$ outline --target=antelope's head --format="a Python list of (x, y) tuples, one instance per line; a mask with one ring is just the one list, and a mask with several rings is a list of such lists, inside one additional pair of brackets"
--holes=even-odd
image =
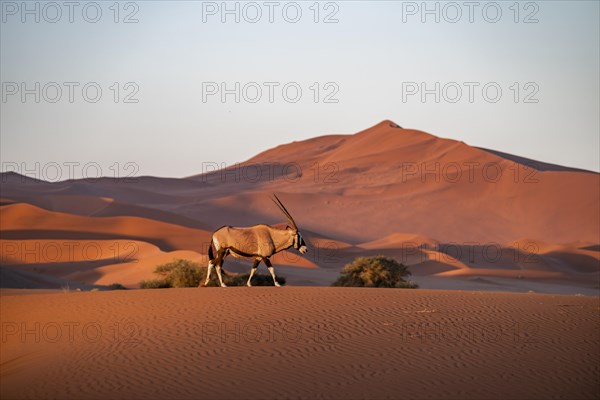
[(299, 231), (295, 231), (294, 242), (294, 248), (295, 248), (302, 254), (303, 254), (307, 253), (308, 249), (304, 240), (300, 232)]
[(307, 253), (308, 249), (304, 240), (295, 222), (290, 214), (275, 194), (273, 194), (274, 198), (272, 199), (278, 207), (287, 218), (291, 226), (287, 228), (291, 235), (293, 239), (293, 247), (298, 250), (302, 254)]

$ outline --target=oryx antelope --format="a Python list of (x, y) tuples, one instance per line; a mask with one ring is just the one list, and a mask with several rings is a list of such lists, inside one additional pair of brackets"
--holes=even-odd
[(286, 217), (291, 225), (281, 229), (263, 224), (256, 225), (249, 227), (238, 227), (224, 226), (215, 231), (212, 235), (211, 242), (208, 253), (209, 260), (207, 274), (205, 282), (199, 286), (207, 286), (214, 266), (221, 286), (225, 287), (222, 277), (221, 271), (224, 259), (229, 254), (237, 258), (248, 258), (254, 260), (246, 286), (251, 286), (251, 280), (261, 260), (265, 263), (273, 279), (275, 286), (279, 287), (274, 270), (269, 258), (275, 254), (294, 246), (301, 254), (305, 254), (308, 250), (304, 241), (293, 218), (275, 194), (273, 200)]

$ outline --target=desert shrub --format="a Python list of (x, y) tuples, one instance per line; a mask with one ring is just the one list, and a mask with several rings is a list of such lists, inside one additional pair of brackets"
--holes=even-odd
[[(207, 272), (207, 267), (191, 261), (182, 259), (177, 259), (169, 263), (158, 265), (153, 272), (157, 274), (162, 278), (158, 279), (145, 281), (140, 282), (140, 288), (144, 289), (163, 288), (167, 288), (196, 287), (205, 280)], [(233, 275), (222, 270), (224, 283), (229, 286), (245, 286), (250, 273)], [(274, 286), (271, 275), (257, 274), (253, 275), (252, 284), (256, 286)], [(218, 286), (218, 279), (214, 270), (208, 285), (209, 286)], [(286, 281), (284, 277), (278, 276), (277, 279), (281, 286), (285, 285)]]
[(108, 286), (108, 290), (127, 290), (127, 288), (121, 284), (119, 283), (114, 283)]
[(342, 271), (339, 278), (333, 283), (333, 286), (354, 287), (404, 288), (417, 288), (418, 286), (415, 282), (405, 279), (412, 274), (406, 266), (392, 258), (383, 256), (378, 256), (374, 257), (358, 257), (352, 262), (346, 265)]
[(173, 261), (165, 264), (158, 265), (154, 272), (162, 277), (162, 280), (168, 283), (169, 287), (179, 288), (184, 287), (196, 287), (206, 275), (206, 269), (202, 270), (200, 264), (187, 260), (181, 259), (177, 259)]
[(140, 282), (140, 288), (143, 289), (152, 289), (163, 288), (167, 288), (171, 287), (169, 283), (166, 280), (162, 279), (157, 279), (153, 280), (144, 280)]

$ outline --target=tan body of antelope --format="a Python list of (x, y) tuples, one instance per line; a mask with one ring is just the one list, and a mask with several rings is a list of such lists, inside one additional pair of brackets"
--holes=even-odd
[(238, 227), (224, 226), (213, 232), (208, 253), (209, 259), (207, 275), (205, 281), (201, 286), (206, 286), (209, 281), (213, 267), (215, 268), (221, 287), (226, 287), (223, 281), (221, 271), (224, 259), (228, 254), (238, 258), (246, 258), (254, 261), (246, 286), (251, 286), (251, 280), (261, 260), (265, 263), (273, 279), (275, 286), (280, 286), (276, 279), (274, 269), (269, 258), (275, 254), (292, 247), (298, 250), (302, 255), (309, 251), (292, 217), (275, 195), (274, 202), (286, 216), (291, 225), (282, 229), (263, 224), (247, 227)]

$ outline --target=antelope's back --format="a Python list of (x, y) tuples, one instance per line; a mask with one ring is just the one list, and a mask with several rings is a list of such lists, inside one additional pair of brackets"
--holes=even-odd
[(273, 240), (272, 240), (269, 229), (266, 225), (256, 225), (251, 227), (237, 227), (225, 226), (216, 231), (213, 235), (213, 240), (219, 248), (223, 247), (236, 249), (248, 254), (259, 255), (270, 255), (274, 248)]

